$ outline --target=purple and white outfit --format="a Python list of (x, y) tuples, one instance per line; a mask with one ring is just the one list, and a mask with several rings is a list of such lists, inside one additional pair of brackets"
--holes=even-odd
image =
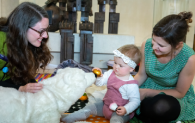
[(112, 115), (113, 112), (109, 109), (109, 107), (111, 103), (115, 103), (119, 106), (124, 106), (126, 110), (127, 114), (126, 112), (125, 116), (133, 112), (140, 104), (140, 98), (138, 82), (130, 75), (129, 78), (130, 79), (126, 81), (118, 79), (113, 71), (114, 70), (110, 70), (106, 72), (105, 72), (103, 76), (104, 77), (98, 77), (96, 81), (96, 85), (99, 86), (107, 85), (107, 92), (103, 100), (104, 104), (103, 109), (103, 113), (106, 119), (110, 119)]

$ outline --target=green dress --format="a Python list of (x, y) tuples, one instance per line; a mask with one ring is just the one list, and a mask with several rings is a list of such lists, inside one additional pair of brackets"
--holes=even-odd
[[(147, 80), (139, 87), (142, 88), (147, 88), (159, 90), (170, 89), (175, 88), (178, 80), (179, 74), (182, 70), (186, 64), (190, 56), (194, 55), (194, 51), (188, 46), (184, 43), (182, 50), (179, 53), (176, 57), (167, 63), (165, 64), (159, 62), (154, 53), (152, 47), (152, 39), (148, 39), (146, 42), (145, 47), (145, 69), (148, 76)], [(180, 121), (191, 120), (195, 119), (195, 98), (194, 89), (193, 85), (191, 85), (185, 96), (182, 98), (177, 100), (180, 102), (181, 108), (181, 112), (179, 116), (176, 121)], [(139, 109), (135, 112), (138, 114), (140, 114), (140, 110)]]

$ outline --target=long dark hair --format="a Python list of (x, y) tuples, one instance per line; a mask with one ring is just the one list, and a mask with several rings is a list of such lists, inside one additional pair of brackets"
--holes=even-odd
[(189, 27), (188, 23), (191, 23), (192, 21), (192, 13), (190, 12), (182, 12), (177, 15), (175, 14), (169, 15), (160, 20), (154, 27), (153, 30), (153, 35), (160, 37), (161, 37), (166, 41), (174, 48), (179, 44), (179, 42), (183, 41), (184, 42), (186, 38), (186, 35), (189, 29)]
[(8, 51), (7, 57), (8, 57), (9, 64), (8, 66), (9, 70), (9, 74), (14, 82), (16, 83), (14, 84), (25, 84), (29, 82), (29, 80), (34, 78), (37, 70), (40, 67), (44, 69), (45, 69), (46, 65), (50, 62), (53, 56), (51, 54), (47, 46), (48, 38), (44, 39), (42, 39), (41, 46), (39, 47), (35, 47), (28, 42), (27, 37), (27, 31), (29, 27), (33, 27), (36, 23), (42, 20), (42, 18), (48, 18), (47, 12), (44, 9), (37, 5), (33, 3), (28, 2), (24, 2), (14, 9), (8, 17), (6, 23), (3, 25), (8, 27), (7, 38), (5, 43), (6, 43)]

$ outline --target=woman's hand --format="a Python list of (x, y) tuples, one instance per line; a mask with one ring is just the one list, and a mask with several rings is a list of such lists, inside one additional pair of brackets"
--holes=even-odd
[(164, 90), (158, 90), (148, 89), (144, 89), (140, 88), (139, 90), (140, 94), (140, 98), (141, 102), (144, 98), (148, 97), (152, 97), (162, 92), (164, 92)]
[(141, 101), (149, 95), (147, 94), (150, 89), (139, 89), (140, 95), (140, 99)]
[(39, 83), (29, 83), (24, 86), (20, 86), (19, 91), (24, 92), (36, 93), (36, 92), (40, 91), (43, 87), (43, 85)]
[(116, 111), (116, 115), (117, 114), (121, 116), (125, 115), (126, 114), (126, 110), (125, 107), (121, 106), (119, 106)]

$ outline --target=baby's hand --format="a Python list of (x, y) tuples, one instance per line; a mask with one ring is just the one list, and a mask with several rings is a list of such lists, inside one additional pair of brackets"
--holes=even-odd
[(116, 113), (121, 116), (125, 115), (126, 114), (126, 110), (125, 107), (121, 106), (120, 106), (116, 109)]
[(102, 71), (100, 68), (96, 68), (96, 67), (92, 69), (93, 73), (95, 73), (98, 77), (102, 77), (103, 76)]

